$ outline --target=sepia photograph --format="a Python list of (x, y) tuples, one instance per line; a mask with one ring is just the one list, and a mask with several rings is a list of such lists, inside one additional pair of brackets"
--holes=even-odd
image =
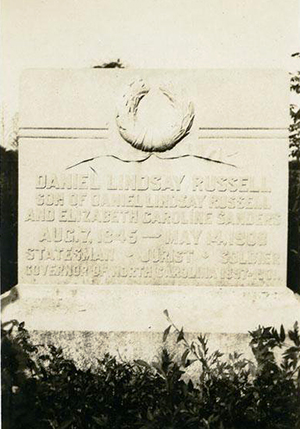
[(1, 428), (10, 429), (300, 429), (300, 0), (1, 0), (1, 8), (1, 316)]

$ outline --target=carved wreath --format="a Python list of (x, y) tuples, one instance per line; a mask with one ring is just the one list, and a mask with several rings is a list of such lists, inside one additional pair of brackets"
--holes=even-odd
[(158, 88), (169, 101), (178, 114), (178, 120), (171, 129), (161, 130), (159, 138), (155, 137), (152, 129), (140, 124), (137, 115), (140, 102), (150, 91), (150, 88), (142, 79), (131, 83), (129, 90), (122, 97), (117, 114), (116, 120), (120, 135), (129, 143), (134, 147), (145, 152), (163, 152), (171, 149), (188, 134), (192, 126), (194, 118), (194, 108), (193, 103), (189, 102), (180, 101), (166, 88)]

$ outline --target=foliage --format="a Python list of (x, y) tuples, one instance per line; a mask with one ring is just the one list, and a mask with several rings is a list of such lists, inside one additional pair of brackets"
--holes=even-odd
[(290, 289), (300, 294), (300, 162), (294, 160), (289, 162), (289, 199), (288, 222), (289, 226), (288, 231), (288, 275), (287, 282)]
[[(96, 369), (79, 369), (73, 361), (64, 357), (61, 349), (54, 346), (33, 345), (23, 324), (15, 321), (2, 329), (2, 387), (3, 429), (57, 429), (110, 428), (171, 429), (193, 428), (228, 429), (267, 428), (274, 429), (293, 429), (300, 428), (300, 338), (297, 324), (287, 334), (282, 326), (279, 332), (271, 327), (261, 327), (250, 333), (251, 339), (250, 343), (256, 362), (249, 361), (235, 352), (226, 361), (219, 351), (209, 352), (206, 336), (200, 335), (190, 344), (186, 339), (183, 329), (178, 330), (165, 311), (170, 324), (163, 334), (164, 344), (168, 336), (172, 336), (184, 348), (179, 358), (175, 358), (164, 345), (158, 361), (149, 364), (141, 359), (131, 363), (119, 361), (106, 354), (98, 363)], [(183, 381), (189, 367), (196, 362), (200, 366), (192, 381)], [(280, 359), (276, 350), (281, 351)]]
[[(256, 331), (250, 332), (251, 340), (250, 344), (256, 361), (255, 364), (236, 353), (231, 354), (228, 361), (222, 360), (222, 355), (218, 350), (210, 354), (207, 345), (207, 339), (200, 334), (196, 341), (189, 344), (185, 338), (183, 331), (178, 329), (169, 318), (169, 313), (165, 312), (170, 324), (166, 331), (174, 328), (178, 341), (183, 341), (185, 348), (183, 364), (187, 365), (194, 361), (200, 361), (202, 368), (199, 386), (201, 396), (203, 421), (206, 425), (195, 427), (220, 428), (300, 428), (300, 338), (297, 322), (292, 330), (288, 331), (287, 337), (293, 345), (288, 348), (285, 342), (286, 334), (282, 325), (279, 334), (275, 328), (267, 327), (259, 327)], [(275, 348), (284, 349), (281, 360), (276, 361), (274, 353)]]
[(103, 64), (94, 66), (93, 68), (97, 69), (100, 68), (100, 69), (107, 68), (125, 68), (125, 67), (119, 58), (117, 61), (113, 61), (104, 63)]
[[(290, 113), (292, 121), (292, 122), (290, 126), (290, 137), (289, 135), (290, 143), (290, 152), (291, 156), (296, 158), (299, 163), (300, 159), (300, 108), (294, 104), (291, 104), (290, 109)], [(298, 80), (300, 81), (300, 74), (299, 72)], [(297, 85), (300, 87), (300, 84)], [(299, 91), (300, 94), (300, 88), (298, 91)]]
[[(290, 127), (290, 153), (293, 158), (295, 158), (299, 163), (300, 159), (300, 107), (294, 104), (290, 104), (290, 115), (292, 121)], [(290, 88), (293, 93), (300, 94), (300, 71), (297, 71), (291, 74), (291, 79)], [(291, 56), (295, 58), (300, 58), (300, 53), (296, 53)]]

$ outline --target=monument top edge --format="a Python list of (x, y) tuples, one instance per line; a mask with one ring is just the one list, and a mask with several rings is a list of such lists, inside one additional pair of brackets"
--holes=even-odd
[(23, 72), (20, 84), (20, 127), (38, 128), (43, 127), (59, 128), (64, 127), (100, 128), (109, 123), (113, 124), (118, 104), (122, 98), (137, 86), (144, 84), (146, 92), (155, 93), (161, 91), (166, 97), (187, 105), (193, 105), (195, 118), (194, 126), (220, 128), (228, 127), (255, 128), (287, 128), (289, 124), (289, 74), (283, 70), (275, 69), (147, 69), (30, 69)]

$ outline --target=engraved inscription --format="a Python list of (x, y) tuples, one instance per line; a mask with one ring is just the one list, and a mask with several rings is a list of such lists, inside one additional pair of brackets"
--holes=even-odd
[(134, 174), (126, 167), (119, 175), (105, 169), (100, 175), (93, 172), (88, 174), (40, 172), (32, 179), (32, 190), (34, 194), (22, 215), (22, 220), (32, 231), (30, 242), (22, 250), (25, 263), (24, 274), (28, 281), (46, 282), (49, 277), (55, 277), (55, 282), (78, 282), (102, 284), (148, 284), (216, 286), (277, 286), (283, 282), (280, 268), (284, 262), (280, 249), (272, 249), (272, 235), (282, 223), (282, 216), (274, 204), (272, 184), (266, 175), (206, 175), (195, 174), (195, 168), (173, 174), (169, 172), (146, 174), (144, 167)]

